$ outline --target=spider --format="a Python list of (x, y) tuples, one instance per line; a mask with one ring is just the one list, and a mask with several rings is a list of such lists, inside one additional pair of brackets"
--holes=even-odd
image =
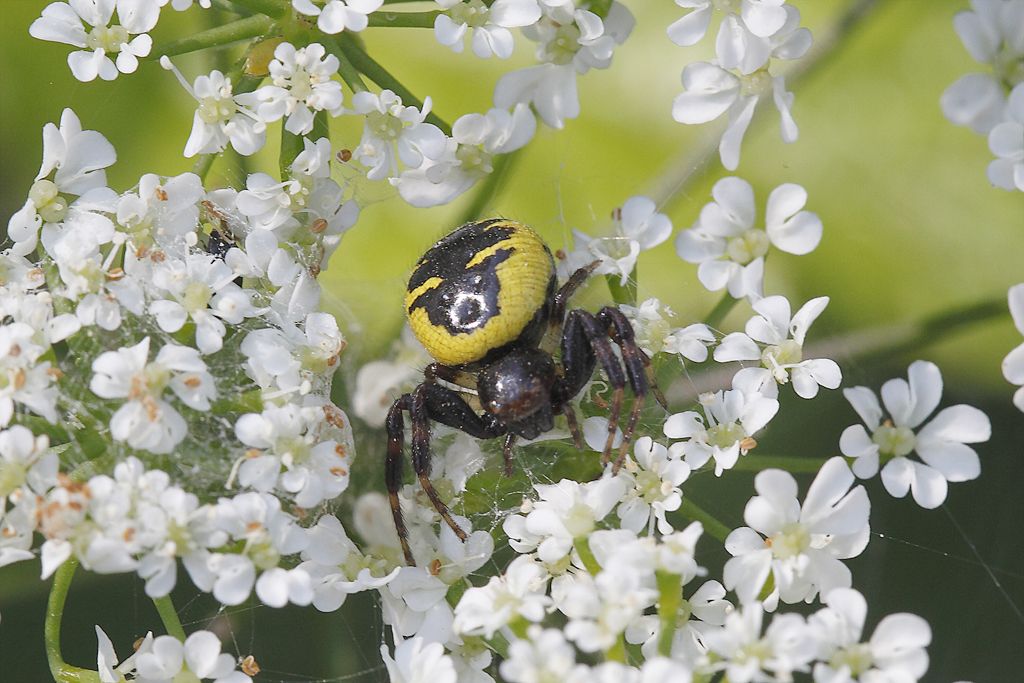
[[(585, 387), (599, 363), (612, 389), (607, 437), (602, 456), (603, 466), (610, 460), (627, 381), (635, 398), (613, 468), (616, 472), (625, 458), (646, 395), (650, 389), (663, 406), (664, 400), (651, 378), (649, 357), (637, 346), (631, 325), (620, 309), (608, 305), (595, 314), (577, 308), (566, 312), (567, 300), (586, 280), (598, 263), (578, 269), (559, 289), (551, 251), (533, 229), (508, 219), (490, 219), (464, 224), (437, 242), (420, 258), (408, 282), (404, 305), (412, 331), (436, 361), (425, 367), (423, 383), (394, 401), (385, 419), (388, 438), (385, 475), (394, 522), (407, 564), (415, 565), (398, 497), (403, 478), (404, 411), (408, 411), (412, 428), (411, 447), (412, 466), (424, 492), (449, 528), (464, 542), (467, 536), (431, 484), (430, 421), (438, 422), (484, 440), (505, 436), (503, 451), (506, 476), (512, 473), (512, 449), (517, 438), (532, 439), (553, 428), (555, 414), (564, 415), (577, 448), (583, 448), (580, 430), (570, 401)], [(621, 351), (621, 362), (613, 349), (613, 342)], [(557, 346), (560, 352), (557, 362), (552, 354)]]

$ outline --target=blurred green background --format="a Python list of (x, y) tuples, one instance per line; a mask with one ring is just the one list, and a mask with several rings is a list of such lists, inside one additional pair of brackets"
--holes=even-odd
[[(1024, 502), (1024, 416), (1014, 410), (998, 364), (1020, 340), (1007, 315), (943, 335), (909, 353), (864, 355), (876, 332), (983, 301), (1003, 299), (1009, 286), (1024, 279), (1024, 196), (991, 188), (984, 173), (990, 157), (985, 139), (945, 121), (937, 102), (942, 91), (963, 74), (984, 68), (972, 61), (953, 32), (951, 17), (968, 3), (949, 0), (883, 0), (795, 88), (799, 142), (782, 144), (774, 111), (765, 111), (747, 135), (738, 174), (755, 185), (761, 209), (772, 187), (787, 181), (802, 184), (826, 228), (821, 246), (809, 256), (772, 255), (765, 291), (788, 295), (795, 304), (825, 293), (832, 303), (812, 331), (811, 340), (833, 339), (829, 347), (844, 368), (844, 384), (877, 387), (919, 357), (939, 363), (947, 384), (943, 405), (965, 402), (982, 407), (993, 420), (993, 440), (981, 446), (982, 478), (952, 487), (945, 508), (930, 512), (887, 496), (876, 479), (870, 482), (875, 536), (864, 555), (851, 562), (856, 586), (869, 594), (869, 625), (886, 613), (906, 610), (926, 617), (935, 629), (929, 681), (1019, 681), (1024, 665)], [(612, 70), (591, 72), (580, 80), (581, 117), (561, 131), (540, 130), (486, 210), (534, 225), (555, 248), (568, 246), (572, 227), (594, 234), (607, 230), (609, 212), (634, 193), (658, 196), (678, 231), (691, 225), (724, 171), (716, 160), (704, 167), (701, 153), (721, 128), (681, 126), (669, 116), (683, 64), (703, 57), (702, 48), (679, 49), (664, 37), (664, 27), (681, 14), (673, 3), (632, 2), (638, 21), (634, 36), (616, 52)], [(86, 127), (104, 132), (118, 150), (118, 163), (107, 172), (111, 187), (124, 191), (148, 171), (172, 176), (192, 167), (181, 155), (191, 124), (193, 102), (155, 62), (113, 82), (78, 83), (66, 67), (67, 46), (32, 40), (26, 30), (45, 4), (34, 0), (5, 0), (0, 55), (0, 214), (6, 218), (21, 206), (40, 163), (42, 126), (72, 106)], [(348, 333), (347, 378), (360, 362), (382, 356), (401, 328), (403, 279), (419, 254), (459, 219), (469, 199), (432, 210), (410, 210), (387, 185), (362, 188), (367, 204), (323, 277), (326, 306), (338, 315)], [(263, 668), (262, 681), (387, 680), (377, 654), (383, 628), (373, 596), (354, 596), (340, 614), (247, 607), (217, 613), (216, 622), (241, 654), (254, 653)], [(369, 51), (417, 94), (432, 96), (436, 113), (447, 120), (489, 107), (494, 82), (511, 64), (451, 54), (422, 29), (369, 29), (363, 34)], [(79, 575), (72, 589), (64, 633), (67, 660), (88, 667), (96, 657), (93, 624), (101, 624), (120, 649), (159, 623), (137, 580)], [(47, 585), (39, 581), (37, 562), (0, 569), (0, 681), (47, 680), (41, 630)], [(810, 402), (790, 400), (761, 443), (768, 452), (820, 456), (836, 453), (839, 433), (857, 418), (837, 391)], [(678, 260), (671, 241), (640, 257), (639, 299), (655, 296), (675, 309), (679, 326), (702, 319), (718, 299), (698, 285), (695, 267)], [(734, 527), (752, 486), (749, 474), (738, 473), (721, 481), (705, 475), (687, 485), (686, 493)], [(277, 167), (270, 151), (246, 161), (228, 153), (216, 163), (209, 184), (241, 185), (247, 172)], [(825, 42), (847, 1), (796, 2), (818, 42)], [(157, 43), (205, 28), (213, 15), (165, 11), (153, 37)], [(184, 585), (173, 596), (192, 628), (206, 624), (211, 604)], [(190, 79), (229, 56), (203, 54), (174, 60)], [(360, 131), (347, 122), (331, 128), (335, 148), (356, 146)], [(370, 469), (381, 437), (366, 430), (358, 449)], [(728, 331), (742, 324), (749, 310), (741, 304), (722, 327)], [(609, 295), (595, 282), (582, 300), (598, 304)], [(532, 58), (523, 42), (512, 64), (528, 65)]]

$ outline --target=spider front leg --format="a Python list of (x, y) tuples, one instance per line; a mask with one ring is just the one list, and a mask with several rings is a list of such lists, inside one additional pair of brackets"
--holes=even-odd
[[(615, 473), (620, 469), (630, 445), (649, 386), (649, 369), (650, 361), (642, 350), (637, 346), (633, 329), (627, 318), (617, 307), (605, 307), (598, 312), (597, 317), (606, 327), (612, 339), (620, 347), (624, 364), (635, 396), (628, 424), (623, 433), (623, 437), (613, 469)], [(659, 397), (660, 393), (655, 385), (654, 390)], [(659, 400), (664, 406), (664, 398)]]
[(608, 434), (602, 454), (602, 464), (606, 464), (609, 460), (623, 400), (626, 377), (621, 365), (615, 355), (606, 329), (595, 316), (579, 308), (568, 313), (563, 330), (561, 349), (564, 372), (562, 389), (558, 401), (566, 405), (589, 381), (596, 364), (600, 363), (607, 376), (613, 392), (609, 414)]
[(441, 499), (429, 478), (431, 463), (429, 421), (433, 420), (467, 433), (477, 438), (492, 438), (505, 434), (508, 428), (496, 421), (486, 419), (476, 414), (459, 393), (440, 385), (424, 382), (410, 394), (406, 394), (394, 402), (387, 416), (388, 449), (386, 464), (386, 483), (396, 528), (407, 563), (415, 567), (415, 561), (408, 543), (408, 534), (401, 511), (398, 493), (402, 484), (402, 472), (404, 429), (402, 410), (408, 410), (412, 426), (411, 452), (413, 468), (424, 491), (437, 511), (460, 540), (466, 541), (467, 535), (454, 519), (449, 508)]

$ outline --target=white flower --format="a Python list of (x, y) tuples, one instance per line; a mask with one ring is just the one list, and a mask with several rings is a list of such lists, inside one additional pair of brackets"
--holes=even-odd
[(193, 173), (185, 173), (178, 176), (162, 179), (154, 174), (146, 174), (140, 179), (136, 193), (124, 193), (119, 199), (116, 212), (118, 224), (124, 227), (136, 244), (146, 244), (149, 238), (155, 239), (158, 244), (172, 246), (174, 239), (182, 239), (195, 231), (199, 216), (199, 201), (205, 196), (201, 179)]
[(672, 453), (682, 453), (687, 464), (693, 469), (701, 468), (709, 459), (715, 459), (715, 476), (721, 476), (722, 472), (734, 466), (740, 456), (745, 454), (756, 445), (753, 435), (764, 427), (778, 412), (779, 402), (759, 392), (755, 378), (743, 377), (738, 374), (734, 380), (734, 389), (702, 394), (699, 399), (704, 411), (704, 416), (692, 410), (671, 415), (664, 423), (664, 432), (667, 437), (686, 440), (671, 445)]
[(139, 683), (155, 683), (159, 681), (198, 679), (213, 679), (215, 683), (249, 683), (251, 678), (235, 669), (235, 657), (227, 653), (222, 653), (220, 640), (211, 631), (195, 631), (183, 643), (173, 636), (167, 635), (156, 637), (147, 651), (138, 653), (135, 657)]
[[(803, 505), (797, 502), (797, 483), (789, 473), (781, 470), (765, 470), (756, 475), (755, 485), (758, 495), (751, 498), (744, 509), (744, 519), (750, 527), (740, 527), (729, 534), (724, 546), (734, 556), (725, 564), (723, 582), (727, 588), (734, 590), (743, 604), (762, 599), (767, 610), (774, 610), (779, 600), (785, 603), (810, 601), (820, 592), (825, 593), (834, 588), (851, 586), (851, 573), (839, 560), (859, 556), (869, 540), (869, 501), (862, 485), (851, 488), (855, 478), (844, 460), (837, 456), (824, 464), (807, 491)], [(766, 597), (761, 596), (770, 574), (772, 590)]]
[(57, 421), (56, 406), (59, 392), (54, 384), (55, 377), (49, 360), (39, 362), (47, 348), (40, 344), (34, 327), (24, 322), (14, 322), (0, 326), (0, 427), (8, 425), (13, 416), (16, 403), (47, 419), (51, 424)]
[(255, 109), (260, 119), (266, 122), (276, 121), (286, 116), (285, 129), (296, 135), (306, 135), (313, 130), (314, 112), (325, 111), (334, 116), (340, 115), (342, 110), (342, 94), (341, 83), (332, 79), (339, 66), (338, 58), (334, 55), (327, 55), (324, 46), (319, 43), (312, 43), (297, 50), (291, 43), (283, 42), (274, 50), (274, 58), (268, 65), (272, 85), (265, 85), (252, 93), (238, 95), (237, 102)]
[[(147, 56), (152, 46), (152, 40), (148, 33), (158, 22), (160, 6), (164, 3), (159, 0), (68, 0), (68, 2), (55, 2), (48, 5), (30, 27), (29, 32), (35, 38), (68, 44), (82, 49), (69, 54), (68, 63), (75, 78), (85, 82), (92, 81), (98, 76), (104, 80), (114, 80), (119, 73), (132, 73), (138, 68), (139, 58)], [(120, 24), (110, 24), (116, 8)], [(116, 61), (107, 55), (116, 55)]]
[[(1024, 412), (1024, 342), (1009, 353), (1002, 362), (1003, 375), (1011, 384), (1022, 385), (1015, 393), (1013, 401), (1017, 408)], [(1008, 294), (1008, 303), (1011, 316), (1018, 331), (1024, 336), (1024, 283), (1010, 287)]]
[(491, 577), (485, 586), (469, 588), (463, 595), (455, 609), (454, 627), (456, 632), (465, 635), (482, 635), (486, 638), (492, 638), (494, 633), (516, 619), (521, 618), (531, 622), (540, 622), (546, 614), (550, 600), (545, 593), (550, 574), (531, 556), (519, 556), (509, 564), (502, 575)]
[(782, 138), (786, 143), (797, 140), (798, 131), (790, 112), (794, 95), (785, 89), (784, 77), (771, 75), (763, 69), (748, 75), (736, 75), (717, 65), (705, 62), (695, 62), (686, 66), (682, 73), (682, 82), (685, 92), (677, 95), (673, 103), (672, 115), (676, 121), (686, 124), (706, 123), (728, 113), (729, 123), (721, 139), (719, 149), (722, 162), (727, 170), (735, 170), (739, 164), (741, 144), (759, 99), (771, 92), (776, 108), (780, 111)]
[[(820, 386), (835, 390), (843, 380), (839, 366), (830, 359), (803, 359), (803, 345), (807, 331), (829, 302), (829, 297), (818, 297), (807, 302), (791, 317), (789, 300), (782, 296), (770, 296), (759, 300), (752, 305), (757, 314), (746, 323), (746, 333), (733, 333), (726, 336), (715, 350), (714, 357), (718, 362), (753, 360), (760, 360), (762, 368), (748, 368), (742, 371), (760, 378), (768, 387), (792, 381), (795, 392), (803, 398), (812, 398), (817, 395)], [(763, 350), (757, 343), (764, 345)]]
[(539, 683), (543, 681), (565, 681), (576, 665), (575, 650), (566, 640), (562, 632), (557, 629), (542, 629), (538, 626), (531, 626), (528, 632), (528, 639), (517, 639), (512, 641), (509, 647), (508, 656), (500, 665), (499, 671), (502, 677), (511, 683)]
[(453, 611), (445, 599), (449, 586), (424, 568), (403, 566), (392, 580), (380, 590), (384, 623), (390, 625), (394, 634), (404, 637), (418, 635), (431, 642), (445, 643), (453, 638)]
[(1024, 33), (1018, 29), (1024, 22), (1024, 3), (1020, 0), (971, 0), (972, 9), (958, 13), (953, 22), (956, 31), (967, 50), (976, 61), (993, 66), (993, 73), (973, 73), (965, 75), (948, 87), (941, 97), (940, 103), (945, 116), (956, 125), (968, 126), (977, 133), (986, 135), (1004, 119), (1005, 96), (1004, 83), (1012, 86), (1020, 82), (1019, 65), (1024, 55)]
[(162, 67), (173, 72), (187, 92), (197, 101), (198, 106), (194, 115), (191, 133), (184, 150), (184, 156), (191, 157), (200, 154), (219, 153), (229, 144), (240, 154), (247, 156), (253, 154), (264, 146), (266, 139), (266, 123), (254, 113), (240, 106), (233, 93), (231, 80), (218, 70), (197, 77), (193, 85), (188, 83), (167, 57), (163, 56), (159, 61)]
[(353, 94), (351, 113), (364, 115), (366, 119), (360, 143), (353, 152), (353, 157), (369, 168), (367, 179), (376, 180), (399, 175), (398, 161), (410, 168), (419, 168), (428, 159), (439, 159), (446, 149), (447, 136), (438, 128), (424, 121), (430, 108), (429, 97), (424, 102), (423, 109), (403, 105), (400, 97), (390, 90), (384, 90), (379, 94), (364, 91)]
[(547, 564), (554, 564), (564, 559), (572, 551), (574, 539), (587, 536), (621, 499), (625, 491), (625, 481), (619, 477), (605, 477), (585, 484), (565, 479), (551, 485), (535, 484), (534, 488), (541, 499), (532, 503), (532, 508), (525, 516), (513, 515), (506, 518), (503, 527), (509, 538), (510, 545), (519, 553), (536, 551), (540, 560)]
[(399, 573), (398, 567), (386, 574), (384, 562), (370, 555), (364, 555), (349, 538), (340, 521), (334, 515), (324, 515), (308, 531), (309, 542), (301, 555), (305, 561), (298, 566), (311, 577), (314, 595), (312, 604), (319, 610), (325, 612), (337, 610), (345, 601), (348, 595), (370, 589), (377, 589), (385, 585)]
[(690, 475), (690, 466), (679, 458), (670, 454), (667, 448), (653, 441), (650, 437), (644, 436), (637, 440), (634, 449), (635, 460), (627, 459), (621, 475), (631, 484), (616, 511), (622, 522), (622, 527), (638, 533), (645, 529), (652, 529), (656, 523), (659, 532), (663, 534), (671, 533), (673, 528), (666, 518), (666, 512), (676, 511), (681, 504), (682, 498), (680, 486)]
[[(720, 629), (710, 630), (704, 634), (704, 640), (709, 650), (721, 658), (713, 669), (724, 670), (730, 683), (749, 683), (753, 681), (791, 681), (793, 671), (806, 671), (809, 663), (814, 657), (816, 644), (803, 618), (796, 614), (783, 614), (775, 616), (762, 637), (761, 631), (764, 613), (759, 603), (751, 603), (727, 615), (724, 627)], [(767, 677), (763, 672), (771, 672)]]
[(620, 2), (613, 2), (603, 20), (594, 13), (570, 5), (565, 10), (550, 7), (551, 3), (543, 2), (542, 7), (547, 13), (540, 21), (524, 29), (524, 35), (538, 43), (537, 56), (543, 64), (507, 73), (499, 79), (494, 92), (494, 105), (507, 110), (519, 103), (530, 103), (543, 121), (552, 128), (563, 128), (565, 119), (576, 118), (579, 114), (576, 77), (592, 68), (604, 69), (610, 65), (615, 46), (624, 42), (631, 32), (635, 22), (631, 13)]
[(303, 508), (310, 508), (325, 500), (334, 498), (347, 488), (350, 465), (349, 458), (352, 452), (351, 433), (343, 413), (332, 405), (329, 409), (335, 424), (340, 422), (346, 429), (337, 429), (327, 420), (326, 407), (314, 404), (303, 406), (290, 403), (280, 407), (268, 407), (260, 414), (250, 413), (240, 416), (235, 425), (236, 437), (250, 448), (246, 453), (238, 475), (240, 484), (265, 493), (275, 489), (294, 495), (295, 504)]
[(468, 31), (470, 35), (473, 52), (480, 58), (487, 58), (493, 54), (503, 59), (510, 57), (514, 46), (513, 36), (509, 29), (531, 25), (541, 18), (541, 10), (536, 0), (497, 0), (488, 7), (482, 0), (436, 0), (446, 11), (435, 18), (434, 30), (437, 41), (458, 53), (463, 51), (463, 39)]
[(388, 671), (390, 683), (456, 683), (457, 679), (453, 661), (444, 651), (442, 644), (438, 642), (428, 642), (418, 636), (401, 642), (395, 647), (394, 659), (390, 655), (387, 645), (381, 645), (380, 651)]
[(615, 219), (615, 232), (614, 236), (592, 238), (574, 229), (574, 238), (577, 245), (574, 253), (568, 256), (567, 263), (589, 263), (596, 260), (600, 263), (592, 273), (618, 276), (623, 287), (632, 274), (640, 252), (649, 250), (667, 240), (672, 230), (671, 221), (664, 214), (657, 212), (654, 201), (641, 195), (630, 198), (612, 214)]
[(485, 114), (466, 114), (455, 121), (452, 128), (452, 137), (447, 140), (444, 152), (438, 157), (425, 159), (423, 165), (403, 171), (399, 177), (390, 179), (404, 200), (416, 207), (428, 207), (450, 202), (467, 190), (480, 179), (494, 171), (494, 155), (509, 153), (522, 147), (532, 139), (536, 130), (536, 119), (527, 105), (520, 103), (510, 112), (502, 109), (493, 108)]
[(321, 9), (310, 0), (292, 0), (293, 7), (298, 13), (317, 17), (317, 24), (318, 28), (328, 34), (334, 34), (344, 31), (360, 32), (368, 26), (368, 15), (372, 13), (381, 7), (383, 0), (329, 0)]
[(32, 252), (37, 244), (40, 228), (44, 225), (64, 221), (72, 212), (68, 200), (64, 195), (98, 197), (107, 193), (105, 168), (116, 162), (116, 152), (108, 140), (99, 131), (83, 130), (79, 118), (70, 108), (62, 111), (60, 127), (48, 122), (43, 128), (43, 155), (40, 169), (31, 188), (25, 205), (8, 220), (8, 235), (15, 243), (11, 251), (14, 255), (23, 256)]
[(179, 331), (190, 318), (195, 324), (196, 345), (202, 353), (207, 354), (221, 350), (226, 329), (224, 322), (237, 326), (245, 318), (257, 313), (250, 300), (250, 293), (233, 282), (236, 275), (222, 260), (207, 254), (196, 253), (187, 255), (183, 260), (169, 259), (157, 265), (152, 274), (152, 284), (166, 294), (169, 298), (156, 298), (149, 304), (149, 310), (163, 331), (172, 332)]
[(161, 348), (154, 362), (148, 362), (150, 338), (146, 337), (136, 345), (101, 354), (92, 363), (93, 376), (89, 388), (98, 396), (109, 399), (129, 399), (112, 416), (110, 425), (112, 438), (119, 441), (127, 441), (130, 446), (156, 453), (170, 453), (186, 435), (187, 425), (179, 413), (162, 398), (168, 386), (181, 401), (194, 410), (210, 410), (210, 400), (216, 396), (213, 378), (196, 350), (175, 344), (168, 344)]
[(709, 291), (717, 291), (725, 287), (734, 298), (762, 296), (764, 259), (771, 245), (790, 254), (803, 255), (814, 250), (820, 241), (823, 228), (818, 215), (803, 209), (808, 195), (802, 186), (787, 183), (775, 188), (769, 196), (766, 209), (765, 228), (755, 227), (756, 211), (753, 188), (748, 182), (736, 177), (728, 177), (717, 182), (711, 190), (715, 201), (704, 206), (696, 225), (678, 235), (676, 242), (677, 254), (686, 261), (699, 264), (698, 278)]
[[(988, 441), (992, 432), (989, 418), (978, 409), (964, 404), (944, 408), (927, 425), (921, 426), (939, 404), (943, 386), (941, 374), (937, 366), (927, 361), (915, 361), (908, 369), (908, 380), (890, 379), (881, 388), (882, 401), (891, 418), (883, 421), (883, 412), (875, 394), (866, 387), (844, 388), (844, 395), (867, 426), (870, 433), (861, 425), (848, 426), (839, 438), (842, 454), (856, 459), (852, 467), (857, 477), (866, 478), (874, 476), (883, 462), (881, 477), (886, 490), (895, 497), (904, 497), (910, 489), (916, 502), (924, 508), (935, 508), (946, 499), (948, 483), (972, 480), (981, 474), (978, 454), (966, 444)], [(915, 452), (923, 463), (906, 457)]]
[(1011, 91), (1006, 108), (1006, 120), (993, 127), (988, 136), (989, 149), (998, 157), (988, 165), (988, 178), (994, 185), (1003, 189), (1024, 191), (1024, 83), (1020, 83)]
[(880, 620), (868, 642), (860, 642), (867, 613), (867, 602), (858, 591), (848, 588), (837, 588), (826, 594), (823, 601), (827, 606), (809, 617), (808, 624), (815, 631), (819, 646), (819, 662), (814, 665), (814, 683), (836, 683), (859, 680), (868, 683), (887, 681), (918, 681), (927, 671), (929, 660), (925, 649), (931, 640), (931, 629), (925, 620), (913, 614), (903, 613), (889, 615)]
[[(570, 619), (564, 628), (565, 636), (585, 652), (606, 651), (613, 646), (629, 625), (643, 614), (645, 609), (655, 604), (658, 596), (651, 573), (625, 559), (634, 555), (627, 549), (623, 557), (612, 557), (595, 578), (584, 572), (563, 575), (552, 587), (552, 599), (555, 607)], [(603, 533), (620, 535), (615, 530)]]

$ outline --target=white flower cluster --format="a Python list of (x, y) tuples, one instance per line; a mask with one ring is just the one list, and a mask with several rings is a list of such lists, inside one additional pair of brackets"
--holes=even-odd
[(946, 117), (956, 125), (967, 126), (976, 133), (987, 136), (989, 148), (996, 158), (988, 166), (988, 178), (993, 185), (1002, 189), (1024, 191), (1024, 30), (1024, 0), (971, 0), (972, 9), (960, 12), (954, 18), (954, 27), (965, 48), (976, 61), (991, 68), (990, 72), (971, 73), (960, 78), (946, 89), (941, 98), (941, 107)]
[(701, 41), (707, 33), (713, 15), (717, 10), (723, 13), (715, 43), (716, 59), (710, 62), (692, 62), (682, 70), (682, 83), (685, 91), (674, 99), (672, 114), (676, 121), (686, 124), (705, 123), (726, 115), (729, 122), (718, 146), (722, 163), (731, 172), (738, 167), (743, 138), (761, 98), (770, 94), (780, 114), (782, 138), (786, 143), (797, 140), (798, 130), (790, 112), (794, 96), (786, 90), (784, 76), (772, 74), (773, 60), (793, 60), (802, 57), (812, 45), (810, 30), (800, 27), (800, 13), (796, 8), (779, 0), (676, 0), (676, 4), (690, 11), (667, 28), (669, 38), (678, 46), (692, 46)]
[[(0, 566), (40, 556), (44, 578), (70, 559), (99, 573), (133, 572), (145, 579), (148, 596), (165, 597), (178, 582), (179, 560), (194, 584), (228, 606), (243, 603), (253, 591), (266, 605), (311, 604), (325, 591), (358, 591), (375, 584), (354, 569), (351, 555), (317, 541), (333, 517), (308, 530), (300, 526), (301, 511), (337, 497), (347, 487), (354, 448), (347, 415), (330, 401), (331, 379), (346, 343), (332, 315), (319, 310), (318, 272), (359, 211), (331, 176), (329, 141), (308, 142), (283, 183), (260, 174), (249, 176), (247, 189), (205, 191), (197, 175), (143, 176), (135, 189), (119, 194), (107, 186), (105, 168), (115, 161), (115, 150), (100, 133), (83, 129), (75, 113), (65, 109), (59, 126), (46, 125), (42, 166), (23, 208), (7, 224), (12, 244), (0, 257)], [(140, 680), (163, 680), (177, 676), (140, 653), (135, 657)], [(243, 680), (212, 660), (192, 673), (225, 681)], [(151, 656), (170, 656), (157, 637)]]

